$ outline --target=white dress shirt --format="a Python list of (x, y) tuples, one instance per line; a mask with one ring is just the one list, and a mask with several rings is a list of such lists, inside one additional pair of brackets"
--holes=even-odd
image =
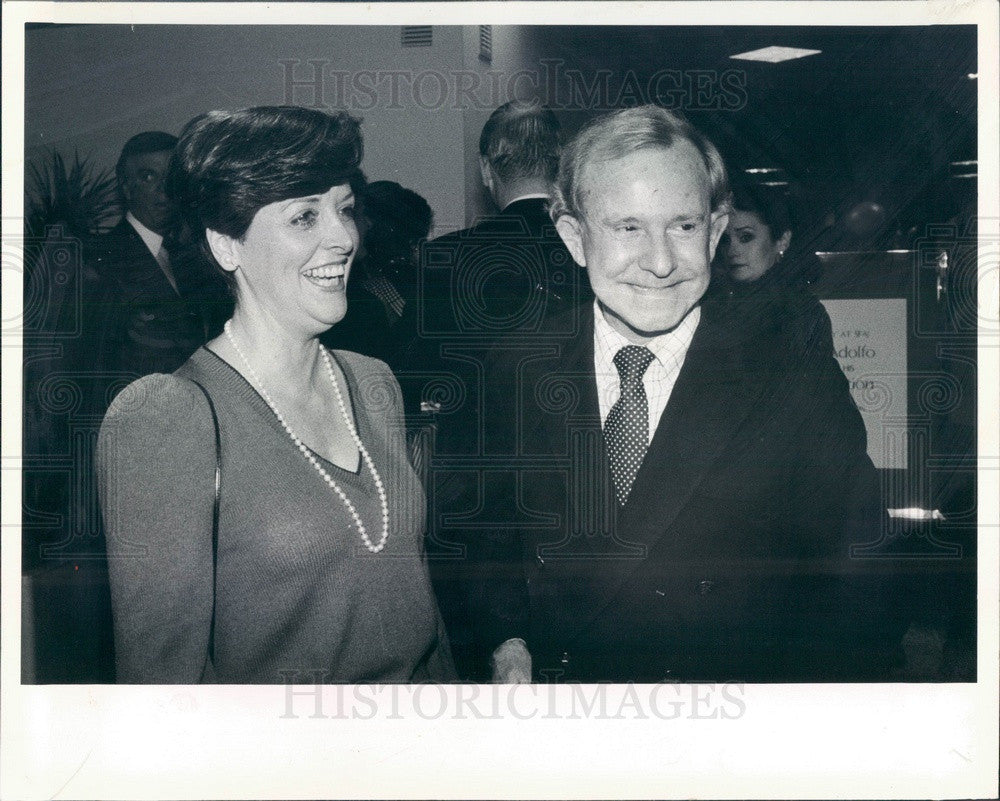
[[(647, 397), (649, 417), (648, 437), (651, 442), (662, 414), (668, 402), (700, 319), (700, 307), (695, 307), (674, 330), (650, 340), (645, 345), (655, 356), (643, 376), (643, 384)], [(595, 299), (594, 310), (594, 357), (600, 415), (602, 427), (611, 409), (620, 397), (620, 376), (613, 361), (614, 357), (622, 347), (635, 344), (613, 329), (604, 316), (599, 304)]]

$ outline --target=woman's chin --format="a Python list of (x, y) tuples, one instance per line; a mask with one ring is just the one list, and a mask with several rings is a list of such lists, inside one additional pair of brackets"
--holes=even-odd
[(766, 273), (766, 269), (762, 270), (753, 265), (738, 265), (728, 267), (730, 277), (735, 281), (742, 283), (746, 283), (754, 281), (761, 277)]
[(324, 308), (315, 310), (312, 315), (316, 330), (316, 335), (322, 334), (339, 323), (345, 318), (347, 311), (346, 299), (336, 304), (325, 304)]
[(323, 324), (322, 333), (334, 327), (343, 320), (346, 315), (346, 313), (333, 317), (326, 317), (320, 322)]

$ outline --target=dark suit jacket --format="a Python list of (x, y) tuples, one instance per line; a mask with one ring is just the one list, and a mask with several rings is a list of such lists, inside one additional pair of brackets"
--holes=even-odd
[(551, 317), (576, 304), (585, 293), (590, 296), (582, 270), (572, 260), (547, 214), (545, 199), (535, 198), (513, 202), (499, 215), (483, 218), (475, 226), (423, 243), (417, 301), (407, 312), (417, 316), (411, 327), (416, 335), (393, 365), (401, 384), (408, 411), (426, 397), (437, 376), (450, 376), (467, 385), (473, 377), (468, 371), (469, 357), (456, 352), (485, 346), (503, 335), (533, 337)]
[(875, 574), (878, 565), (851, 558), (851, 546), (876, 540), (881, 517), (877, 476), (867, 453), (864, 425), (820, 330), (810, 336), (803, 322), (772, 308), (752, 321), (742, 308), (736, 318), (722, 299), (703, 303), (700, 324), (624, 509), (614, 499), (599, 415), (593, 367), (593, 313), (585, 310), (576, 336), (555, 338), (535, 351), (503, 350), (488, 370), (482, 426), (485, 457), (465, 500), (483, 568), (479, 581), (487, 653), (509, 636), (525, 637), (540, 678), (599, 680), (807, 681), (884, 679), (898, 623), (885, 613), (888, 577)]
[(440, 416), (438, 451), (444, 453), (462, 452), (467, 438), (461, 424), (473, 420), (480, 387), (480, 368), (485, 354), (499, 337), (507, 336), (527, 341), (537, 337), (549, 322), (591, 295), (583, 270), (574, 263), (548, 216), (544, 199), (534, 198), (513, 202), (500, 215), (484, 218), (474, 226), (422, 244), (417, 299), (408, 305), (400, 328), (414, 332), (409, 343), (400, 347), (389, 361), (402, 387), (406, 412), (412, 415), (419, 411), (421, 401), (446, 399)]
[[(502, 335), (529, 342), (545, 327), (546, 322), (591, 294), (583, 272), (572, 260), (548, 216), (545, 199), (533, 198), (510, 203), (499, 215), (484, 218), (472, 227), (423, 243), (416, 303), (409, 303), (398, 328), (414, 332), (412, 338), (389, 361), (401, 385), (405, 409), (411, 421), (421, 422), (419, 411), (424, 400), (440, 405), (438, 412), (430, 416), (437, 434), (433, 450), (439, 460), (475, 456), (483, 365), (494, 341)], [(461, 585), (466, 562), (455, 557), (455, 549), (466, 545), (455, 529), (442, 533), (435, 517), (431, 522), (428, 544), (431, 571), (442, 612), (449, 627), (456, 663), (464, 674), (471, 675), (477, 660), (470, 656), (473, 620)], [(451, 498), (431, 500), (439, 510), (451, 506)]]
[(426, 330), (438, 334), (449, 333), (495, 337), (513, 330), (536, 330), (546, 317), (579, 301), (584, 292), (589, 292), (581, 270), (573, 261), (558, 235), (547, 212), (545, 199), (530, 198), (512, 202), (498, 215), (483, 218), (470, 228), (440, 237), (426, 244), (423, 250), (424, 290)]
[(172, 259), (172, 266), (178, 285), (176, 292), (134, 228), (124, 218), (114, 229), (91, 243), (87, 255), (91, 269), (99, 278), (89, 291), (86, 310), (93, 363), (99, 363), (103, 372), (130, 380), (153, 372), (172, 373), (207, 339), (206, 323), (198, 304), (203, 286), (176, 260)]

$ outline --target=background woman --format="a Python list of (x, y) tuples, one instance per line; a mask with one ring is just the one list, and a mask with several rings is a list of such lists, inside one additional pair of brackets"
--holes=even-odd
[(107, 530), (119, 682), (440, 682), (454, 677), (449, 649), (422, 555), (425, 497), (407, 461), (398, 386), (385, 364), (353, 353), (323, 349), (317, 338), (346, 313), (345, 289), (359, 239), (353, 216), (355, 190), (361, 183), (362, 144), (357, 120), (291, 106), (205, 114), (187, 125), (173, 159), (167, 183), (210, 259), (221, 268), (235, 296), (235, 310), (222, 335), (210, 341), (174, 374), (145, 376), (120, 394), (104, 419), (98, 449), (99, 483)]
[(804, 347), (816, 348), (827, 356), (833, 353), (832, 329), (828, 313), (811, 290), (810, 284), (819, 275), (814, 265), (803, 257), (791, 258), (785, 256), (792, 242), (792, 223), (787, 204), (783, 196), (767, 188), (745, 184), (733, 186), (731, 200), (732, 207), (727, 227), (717, 251), (713, 292), (726, 296), (737, 313), (758, 317), (762, 315), (776, 318), (794, 340)]
[(420, 243), (427, 239), (433, 225), (433, 212), (425, 199), (415, 192), (391, 181), (376, 181), (365, 185), (360, 205), (362, 218), (358, 223), (363, 229), (363, 245), (354, 266), (354, 275), (348, 290), (348, 313), (343, 321), (323, 337), (323, 343), (373, 356), (389, 363), (393, 368), (406, 365), (399, 355), (418, 334), (417, 294), (420, 275), (419, 255)]
[(734, 187), (732, 197), (732, 209), (723, 242), (726, 266), (732, 279), (741, 283), (757, 281), (762, 278), (778, 264), (791, 243), (792, 227), (787, 207), (783, 199), (764, 190), (748, 186)]

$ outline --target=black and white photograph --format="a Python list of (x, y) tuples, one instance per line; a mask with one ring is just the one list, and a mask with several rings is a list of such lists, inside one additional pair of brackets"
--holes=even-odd
[(1000, 342), (997, 7), (988, 3), (456, 3), (452, 4), (4, 3), (3, 274), (3, 798), (794, 798), (989, 798), (997, 793), (998, 346)]

